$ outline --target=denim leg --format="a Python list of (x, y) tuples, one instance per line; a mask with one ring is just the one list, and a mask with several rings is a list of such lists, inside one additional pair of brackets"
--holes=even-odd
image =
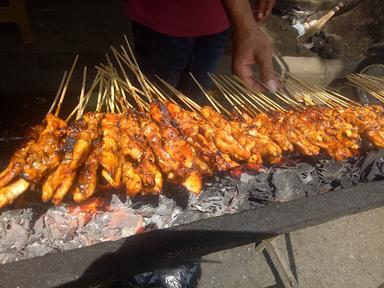
[(169, 36), (152, 30), (136, 22), (132, 22), (132, 29), (135, 52), (138, 62), (143, 72), (153, 80), (155, 75), (157, 75), (175, 87), (177, 86), (180, 76), (185, 69), (191, 57), (196, 38), (178, 37)]
[(221, 56), (223, 53), (230, 34), (230, 29), (223, 31), (223, 32), (211, 35), (197, 37), (191, 60), (187, 68), (189, 71), (185, 71), (179, 83), (179, 89), (183, 91), (187, 95), (201, 102), (206, 102), (200, 90), (187, 73), (191, 71), (202, 86), (206, 89), (210, 89), (212, 86), (212, 82), (207, 73), (209, 72), (213, 73), (216, 72)]

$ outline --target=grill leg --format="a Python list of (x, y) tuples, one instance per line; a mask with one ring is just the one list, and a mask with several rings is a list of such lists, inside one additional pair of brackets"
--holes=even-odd
[(274, 267), (278, 273), (281, 280), (285, 288), (299, 288), (299, 285), (293, 274), (291, 270), (282, 257), (274, 242), (276, 237), (272, 237), (274, 238), (267, 239), (258, 244), (256, 244), (255, 249), (256, 252), (261, 252), (264, 250), (268, 254), (272, 261)]

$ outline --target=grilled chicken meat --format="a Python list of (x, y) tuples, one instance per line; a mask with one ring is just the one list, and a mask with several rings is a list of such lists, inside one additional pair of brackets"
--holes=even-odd
[(10, 204), (20, 195), (29, 189), (41, 185), (43, 201), (51, 200), (57, 205), (61, 203), (68, 192), (72, 193), (75, 202), (84, 201), (96, 193), (98, 187), (120, 189), (130, 196), (141, 194), (159, 194), (162, 190), (164, 179), (181, 185), (197, 195), (202, 190), (202, 177), (220, 171), (224, 171), (239, 167), (242, 163), (257, 164), (282, 162), (287, 153), (295, 152), (305, 156), (316, 157), (321, 153), (337, 160), (345, 159), (360, 153), (362, 140), (367, 141), (377, 148), (384, 148), (384, 108), (377, 105), (329, 108), (325, 107), (309, 107), (303, 110), (268, 113), (261, 113), (254, 117), (244, 114), (227, 119), (210, 107), (206, 106), (201, 109), (201, 113), (188, 111), (172, 103), (161, 104), (155, 101), (150, 104), (148, 113), (127, 110), (122, 113), (88, 113), (71, 125), (49, 113), (43, 124), (33, 129), (25, 144), (15, 152), (8, 165), (0, 174), (0, 208)]

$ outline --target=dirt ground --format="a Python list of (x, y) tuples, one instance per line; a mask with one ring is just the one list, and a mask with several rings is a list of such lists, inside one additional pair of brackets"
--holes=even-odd
[[(368, 48), (374, 43), (380, 40), (382, 30), (384, 21), (384, 1), (376, 0), (363, 0), (356, 7), (349, 11), (333, 18), (325, 25), (324, 29), (331, 39), (329, 39), (330, 45), (334, 48), (333, 57), (350, 62), (360, 61), (366, 54)], [(275, 53), (280, 56), (314, 56), (318, 54), (296, 45), (297, 31), (290, 26), (288, 22), (280, 16), (273, 16), (264, 26), (274, 44)], [(327, 10), (313, 10), (314, 14), (308, 17), (308, 21), (319, 18), (327, 12)]]

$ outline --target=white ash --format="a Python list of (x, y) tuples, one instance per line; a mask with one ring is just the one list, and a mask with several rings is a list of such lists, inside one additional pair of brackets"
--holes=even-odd
[(108, 207), (108, 210), (99, 211), (88, 219), (84, 217), (83, 212), (71, 213), (64, 206), (56, 207), (49, 207), (43, 214), (38, 207), (23, 209), (8, 210), (0, 214), (0, 225), (6, 229), (1, 229), (0, 240), (0, 263), (6, 263), (38, 256), (41, 256), (54, 251), (60, 251), (79, 248), (85, 246), (91, 245), (105, 241), (111, 241), (116, 240), (136, 234), (144, 225), (142, 217), (122, 202), (118, 204), (114, 203)]

